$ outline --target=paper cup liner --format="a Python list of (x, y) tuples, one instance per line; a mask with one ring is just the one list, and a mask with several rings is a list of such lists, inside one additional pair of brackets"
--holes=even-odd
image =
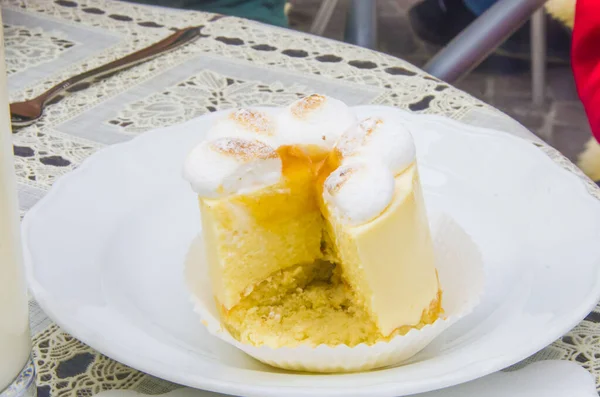
[(449, 215), (439, 214), (431, 223), (437, 269), (443, 296), (442, 301), (443, 315), (432, 324), (424, 326), (421, 330), (413, 329), (406, 334), (397, 336), (386, 342), (378, 342), (372, 345), (361, 344), (351, 347), (343, 344), (335, 346), (322, 345), (273, 348), (265, 346), (255, 346), (238, 342), (221, 324), (220, 318), (213, 296), (200, 238), (196, 239), (192, 245), (186, 266), (186, 279), (194, 283), (190, 286), (195, 311), (211, 334), (236, 347), (258, 360), (272, 366), (290, 370), (327, 373), (363, 371), (397, 364), (412, 357), (424, 348), (446, 329), (473, 310), (478, 303), (483, 292), (484, 282), (483, 261), (478, 248), (467, 233)]

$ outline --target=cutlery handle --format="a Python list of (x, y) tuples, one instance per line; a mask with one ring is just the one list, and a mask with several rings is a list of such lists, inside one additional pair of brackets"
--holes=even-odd
[(102, 77), (136, 65), (171, 50), (173, 50), (200, 37), (202, 26), (178, 30), (173, 34), (158, 42), (128, 55), (124, 57), (103, 65), (67, 79), (54, 86), (34, 99), (42, 105), (54, 97), (76, 84), (92, 78)]

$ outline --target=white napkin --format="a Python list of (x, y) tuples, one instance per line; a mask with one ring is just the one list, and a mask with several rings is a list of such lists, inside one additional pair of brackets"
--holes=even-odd
[[(522, 369), (510, 372), (498, 372), (474, 381), (437, 391), (415, 395), (412, 397), (598, 397), (595, 386), (595, 382), (590, 373), (575, 363), (565, 361), (554, 360), (533, 363)], [(187, 388), (182, 388), (162, 395), (166, 397), (226, 397), (226, 395)], [(147, 396), (133, 391), (114, 390), (98, 393), (97, 397), (145, 397)]]

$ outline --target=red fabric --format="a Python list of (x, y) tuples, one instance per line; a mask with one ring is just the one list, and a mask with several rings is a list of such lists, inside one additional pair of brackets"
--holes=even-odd
[(572, 66), (579, 95), (584, 106), (595, 138), (600, 142), (600, 0), (577, 0), (575, 21), (573, 33), (572, 52)]

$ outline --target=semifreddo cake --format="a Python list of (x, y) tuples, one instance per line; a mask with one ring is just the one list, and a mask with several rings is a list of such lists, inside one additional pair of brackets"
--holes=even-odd
[(215, 299), (223, 325), (237, 340), (257, 346), (292, 347), (300, 345), (374, 344), (434, 322), (441, 314), (441, 292), (435, 267), (433, 249), (416, 162), (414, 144), (410, 132), (398, 117), (385, 115), (358, 121), (349, 107), (339, 100), (320, 95), (310, 95), (278, 111), (236, 110), (217, 122), (208, 133), (208, 139), (193, 149), (186, 160), (184, 174), (199, 198), (205, 255)]

